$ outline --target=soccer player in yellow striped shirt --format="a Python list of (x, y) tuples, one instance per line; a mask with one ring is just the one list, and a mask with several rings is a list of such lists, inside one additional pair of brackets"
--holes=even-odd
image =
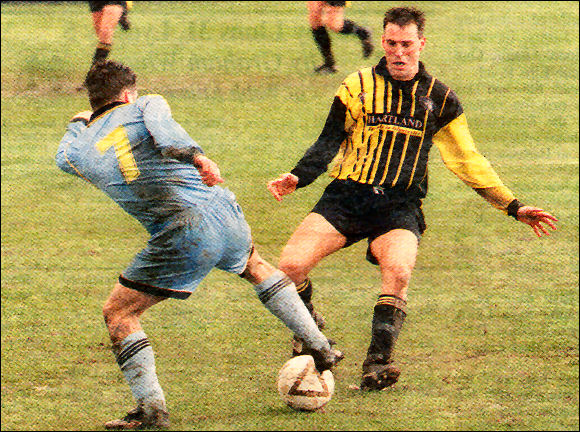
[[(427, 192), (428, 154), (433, 144), (437, 145), (446, 166), (492, 205), (518, 220), (531, 226), (538, 237), (549, 233), (546, 225), (554, 230), (556, 218), (542, 209), (522, 204), (502, 182), (487, 160), (477, 151), (469, 131), (465, 114), (456, 94), (447, 86), (429, 74), (419, 58), (425, 46), (424, 28), (425, 22), (424, 14), (416, 8), (401, 7), (388, 10), (384, 16), (382, 42), (385, 55), (375, 66), (362, 69), (348, 76), (338, 89), (321, 135), (291, 171), (268, 183), (268, 188), (277, 200), (311, 183), (327, 169), (329, 163), (336, 157), (337, 161), (330, 174), (334, 179), (328, 186), (318, 202), (292, 235), (282, 252), (279, 267), (294, 281), (303, 300), (319, 324), (323, 326), (324, 320), (314, 309), (311, 302), (312, 286), (307, 274), (325, 257), (366, 237), (369, 244), (367, 258), (380, 267), (382, 277), (381, 292), (374, 308), (371, 342), (363, 366), (361, 388), (367, 390), (379, 390), (395, 384), (401, 371), (393, 364), (392, 352), (405, 318), (408, 284), (415, 264), (419, 240), (426, 227), (421, 207)], [(294, 355), (302, 352), (300, 341), (294, 338)]]

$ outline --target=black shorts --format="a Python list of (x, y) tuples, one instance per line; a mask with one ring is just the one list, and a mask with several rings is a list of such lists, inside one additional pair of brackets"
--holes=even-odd
[[(346, 180), (333, 180), (327, 187), (322, 196), (312, 210), (312, 212), (322, 215), (334, 228), (347, 238), (345, 248), (367, 237), (369, 244), (378, 237), (395, 229), (405, 229), (414, 233), (419, 241), (426, 227), (421, 207), (422, 203), (420, 198), (410, 196), (403, 190), (373, 188), (373, 186)], [(371, 256), (370, 247), (366, 257), (372, 264), (377, 264), (376, 260)]]
[(126, 9), (126, 1), (88, 1), (90, 10), (92, 13), (100, 11), (106, 6), (109, 5), (119, 5)]
[(346, 3), (346, 1), (327, 1), (324, 3), (326, 3), (330, 6), (335, 7), (345, 7)]

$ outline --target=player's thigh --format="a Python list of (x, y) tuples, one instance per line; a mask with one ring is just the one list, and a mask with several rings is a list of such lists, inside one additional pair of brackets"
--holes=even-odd
[(211, 210), (204, 217), (205, 226), (204, 231), (210, 241), (205, 249), (209, 249), (211, 244), (219, 256), (215, 263), (216, 268), (232, 273), (239, 274), (244, 271), (253, 249), (252, 242), (251, 230), (246, 220), (242, 209), (231, 191), (224, 189), (221, 193), (220, 199), (215, 199)]
[(99, 27), (100, 28), (102, 17), (102, 11), (99, 10), (99, 11), (92, 12), (91, 17), (92, 15), (93, 26), (96, 32), (98, 32)]
[(380, 267), (383, 278), (393, 278), (403, 280), (408, 280), (415, 265), (418, 249), (419, 242), (417, 236), (412, 231), (404, 229), (395, 229), (378, 237), (371, 242), (370, 247), (372, 253), (378, 262)]
[(324, 25), (322, 17), (323, 10), (325, 2), (323, 1), (307, 1), (308, 14), (308, 18), (311, 28), (316, 28), (320, 27)]
[(328, 5), (324, 7), (323, 21), (326, 27), (335, 32), (339, 32), (343, 28), (344, 22), (344, 7), (340, 6), (330, 6)]
[(319, 261), (325, 257), (341, 249), (346, 243), (346, 237), (339, 233), (324, 217), (317, 213), (309, 213), (292, 235), (283, 250), (280, 259), (280, 266), (283, 271), (285, 268), (300, 269), (307, 272), (314, 268)]
[(101, 26), (109, 28), (114, 28), (118, 22), (123, 13), (123, 7), (119, 5), (115, 4), (113, 5), (108, 5), (103, 8), (101, 12)]

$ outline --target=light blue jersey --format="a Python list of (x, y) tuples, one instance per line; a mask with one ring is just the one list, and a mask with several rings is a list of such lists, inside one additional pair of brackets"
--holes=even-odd
[(129, 104), (114, 103), (97, 110), (87, 125), (79, 121), (71, 122), (60, 144), (56, 157), (56, 164), (65, 171), (82, 178), (100, 189), (143, 225), (151, 235), (148, 246), (138, 254), (120, 278), (123, 285), (157, 295), (186, 299), (213, 267), (240, 274), (244, 269), (251, 249), (251, 234), (240, 207), (229, 190), (216, 186), (209, 187), (204, 184), (196, 168), (184, 156), (203, 151), (179, 124), (172, 118), (170, 109), (164, 98), (158, 95), (146, 95)]

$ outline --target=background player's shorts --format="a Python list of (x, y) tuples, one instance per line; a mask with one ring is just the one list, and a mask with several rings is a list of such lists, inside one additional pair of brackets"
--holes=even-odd
[[(385, 190), (375, 189), (370, 185), (362, 184), (354, 181), (334, 180), (327, 187), (312, 211), (321, 215), (347, 239), (345, 248), (365, 238), (368, 239), (369, 244), (378, 237), (395, 229), (405, 229), (414, 233), (419, 241), (426, 227), (420, 199), (408, 196), (397, 190)], [(371, 255), (369, 246), (366, 257), (372, 264), (377, 264), (376, 259)]]
[(133, 261), (118, 279), (122, 285), (153, 295), (183, 299), (189, 297), (203, 279), (214, 267), (232, 273), (239, 274), (244, 271), (252, 247), (251, 232), (242, 211), (233, 194), (228, 189), (216, 187), (216, 193), (207, 203), (184, 211), (172, 217), (161, 230), (151, 237), (146, 248), (136, 255)]
[(127, 7), (127, 2), (125, 1), (89, 1), (89, 7), (91, 12), (97, 12), (102, 10), (105, 6), (110, 5), (117, 5), (121, 6), (126, 9)]
[(347, 6), (347, 2), (345, 1), (326, 1), (327, 4), (332, 7), (343, 7)]

